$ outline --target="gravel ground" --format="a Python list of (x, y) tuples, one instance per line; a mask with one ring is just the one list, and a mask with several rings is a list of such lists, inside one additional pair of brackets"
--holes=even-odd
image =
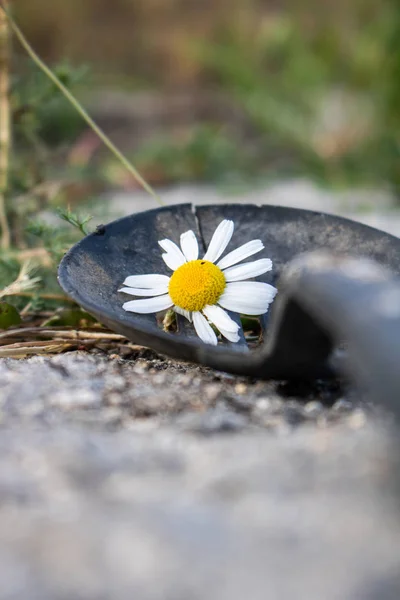
[(122, 359), (112, 353), (111, 358), (106, 355), (72, 352), (50, 358), (36, 357), (23, 361), (6, 359), (0, 362), (1, 408), (0, 418), (3, 429), (27, 421), (31, 424), (50, 427), (71, 422), (95, 427), (100, 426), (112, 431), (149, 427), (171, 426), (182, 432), (192, 432), (206, 435), (217, 433), (262, 429), (276, 433), (286, 432), (303, 423), (324, 428), (339, 422), (351, 428), (362, 427), (366, 419), (365, 411), (355, 395), (343, 390), (338, 382), (317, 381), (311, 384), (251, 381), (199, 367), (166, 359), (149, 350), (144, 349), (133, 358)]
[[(252, 381), (166, 359), (146, 349), (122, 358), (116, 354), (71, 352), (54, 357), (0, 361), (0, 600), (242, 600), (245, 595), (252, 600), (397, 600), (400, 596), (400, 513), (397, 481), (399, 448), (392, 420), (377, 407), (366, 406), (356, 392), (337, 382), (305, 384)], [(320, 192), (310, 184), (297, 182), (234, 197), (233, 201), (294, 205), (355, 217), (399, 235), (400, 219), (389, 196), (360, 193), (342, 196)], [(186, 185), (163, 193), (166, 203), (232, 201), (210, 189)], [(117, 195), (107, 199), (111, 218), (155, 205), (141, 193)]]
[(0, 363), (0, 582), (0, 598), (10, 600), (124, 599), (163, 600), (240, 600), (245, 594), (252, 599), (398, 599), (400, 538), (399, 511), (391, 491), (396, 453), (388, 417), (369, 407), (336, 383), (295, 384), (254, 382), (197, 367), (173, 362), (146, 350), (128, 358), (73, 352), (49, 358), (37, 357), (22, 361), (3, 359)]

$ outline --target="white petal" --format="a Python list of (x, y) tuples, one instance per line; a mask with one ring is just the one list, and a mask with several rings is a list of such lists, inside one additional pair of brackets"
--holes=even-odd
[(159, 274), (147, 274), (143, 275), (136, 275), (128, 276), (123, 283), (124, 286), (136, 287), (145, 288), (154, 288), (162, 285), (166, 285), (168, 286), (170, 278), (168, 276)]
[(197, 334), (203, 342), (213, 345), (217, 345), (218, 341), (216, 335), (204, 316), (200, 312), (196, 311), (192, 313), (193, 321), (194, 326)]
[(266, 257), (265, 259), (261, 259), (247, 263), (242, 264), (233, 266), (223, 271), (225, 278), (227, 282), (241, 281), (264, 274), (272, 269), (272, 261)]
[(193, 231), (189, 230), (180, 236), (180, 243), (182, 251), (187, 261), (197, 260), (199, 251), (198, 244), (196, 237)]
[(178, 263), (175, 256), (169, 253), (164, 253), (163, 252), (162, 257), (166, 265), (173, 271), (174, 271), (182, 265)]
[(206, 253), (204, 256), (204, 260), (210, 261), (214, 263), (222, 254), (229, 243), (232, 237), (234, 229), (234, 225), (233, 221), (229, 220), (223, 220), (218, 226), (213, 235)]
[(239, 297), (249, 297), (249, 298), (266, 295), (270, 296), (275, 297), (277, 291), (275, 287), (267, 283), (261, 282), (255, 281), (257, 282), (250, 281), (252, 282), (243, 281), (245, 282), (233, 282), (227, 283), (225, 290), (223, 294), (233, 294)]
[(179, 247), (175, 243), (168, 239), (165, 239), (158, 242), (161, 247), (166, 253), (161, 255), (167, 266), (173, 270), (175, 270), (185, 263), (186, 259)]
[(159, 286), (155, 288), (142, 288), (124, 287), (118, 290), (119, 292), (123, 292), (130, 295), (137, 296), (159, 296), (168, 293), (168, 285), (162, 285), (164, 286)]
[(272, 302), (277, 292), (276, 288), (266, 283), (260, 282), (236, 282), (232, 283), (228, 283), (224, 292), (218, 301), (221, 306), (229, 310), (243, 314), (252, 315), (260, 315), (267, 312), (269, 304)]
[(173, 305), (173, 301), (168, 294), (152, 298), (129, 301), (123, 304), (123, 309), (130, 312), (145, 314), (148, 313), (155, 313), (169, 308)]
[(259, 240), (253, 240), (248, 242), (234, 250), (229, 253), (218, 262), (217, 265), (220, 269), (224, 269), (231, 266), (236, 264), (241, 261), (261, 251), (264, 247), (263, 243)]
[(235, 343), (237, 343), (240, 339), (240, 335), (236, 332), (234, 332), (228, 331), (222, 328), (219, 329), (219, 330), (222, 335), (229, 341)]
[(247, 302), (233, 298), (224, 298), (220, 300), (221, 305), (228, 310), (241, 314), (253, 316), (262, 315), (266, 313), (268, 309), (270, 302), (265, 301), (256, 303), (251, 301)]
[(173, 308), (174, 311), (179, 314), (183, 316), (189, 320), (191, 323), (192, 321), (192, 313), (175, 305)]
[(233, 321), (229, 315), (220, 307), (216, 305), (207, 305), (202, 311), (205, 316), (221, 331), (223, 329), (232, 333), (236, 333), (239, 329), (239, 325)]
[(164, 253), (163, 252), (162, 257), (165, 263), (172, 271), (176, 270), (186, 262), (186, 258), (183, 262), (178, 258), (176, 254), (171, 252), (172, 253)]

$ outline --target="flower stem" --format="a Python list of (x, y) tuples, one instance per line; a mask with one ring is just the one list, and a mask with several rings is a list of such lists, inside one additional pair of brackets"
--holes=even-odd
[[(1, 245), (2, 249), (9, 249), (11, 240), (10, 231), (7, 215), (6, 200), (6, 195), (8, 184), (10, 141), (11, 136), (10, 127), (9, 79), (10, 61), (9, 32), (9, 28), (4, 8), (0, 13), (0, 224), (2, 236), (1, 239)], [(3, 7), (7, 6), (7, 0), (3, 0)]]
[(11, 28), (18, 39), (22, 46), (34, 62), (59, 89), (75, 109), (106, 146), (140, 184), (160, 205), (164, 205), (163, 201), (148, 183), (144, 179), (137, 170), (115, 145), (95, 122), (84, 108), (68, 89), (42, 60), (33, 49), (21, 30), (16, 23), (4, 4), (0, 8), (1, 15), (7, 17)]

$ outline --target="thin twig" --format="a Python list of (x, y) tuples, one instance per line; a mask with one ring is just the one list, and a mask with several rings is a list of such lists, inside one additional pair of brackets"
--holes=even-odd
[[(24, 358), (31, 355), (50, 354), (58, 354), (65, 351), (70, 351), (76, 349), (90, 349), (96, 345), (97, 340), (62, 340), (54, 339), (54, 340), (11, 343), (0, 346), (0, 358)], [(144, 347), (133, 344), (123, 344), (123, 348), (128, 348), (132, 351), (140, 351)], [(106, 348), (111, 349), (117, 345), (110, 342), (101, 344), (102, 349)]]
[(3, 6), (0, 7), (1, 14), (6, 15), (13, 31), (23, 47), (35, 63), (60, 90), (75, 109), (112, 153), (125, 167), (130, 173), (142, 186), (161, 206), (165, 204), (148, 183), (144, 179), (137, 170), (107, 136), (68, 89), (42, 60), (33, 49), (7, 9)]
[(21, 311), (20, 309), (20, 316), (22, 317), (28, 314), (31, 308), (33, 303), (31, 299), (24, 307)]
[(73, 343), (54, 340), (42, 342), (40, 341), (11, 344), (6, 346), (0, 346), (0, 358), (23, 358), (30, 355), (49, 354), (59, 353), (73, 347)]
[(83, 329), (76, 329), (65, 327), (52, 328), (34, 327), (21, 327), (14, 329), (8, 329), (7, 331), (0, 333), (0, 340), (19, 337), (27, 338), (38, 337), (47, 337), (51, 339), (57, 338), (62, 339), (85, 340), (102, 340), (123, 341), (127, 339), (123, 336), (118, 334), (110, 333), (106, 331), (91, 331)]
[(6, 195), (8, 184), (9, 158), (10, 146), (10, 107), (9, 98), (10, 72), (9, 74), (10, 64), (9, 27), (6, 14), (7, 0), (3, 0), (3, 10), (0, 11), (0, 225), (2, 233), (1, 242), (2, 249), (8, 249), (10, 246), (11, 239), (6, 207)]

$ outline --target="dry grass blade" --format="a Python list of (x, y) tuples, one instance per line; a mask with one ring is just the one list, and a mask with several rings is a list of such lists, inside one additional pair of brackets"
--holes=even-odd
[(10, 27), (27, 53), (36, 65), (42, 70), (52, 83), (56, 86), (98, 137), (119, 161), (149, 194), (162, 206), (164, 206), (164, 202), (147, 182), (140, 174), (134, 166), (101, 129), (71, 92), (54, 72), (45, 64), (34, 50), (17, 24), (8, 9), (6, 0), (0, 3), (0, 11), (5, 27), (7, 27), (6, 16)]
[[(33, 327), (23, 327), (11, 328), (0, 333), (0, 358), (11, 358), (20, 359), (35, 355), (57, 354), (68, 350), (88, 350), (95, 348), (108, 352), (115, 352), (119, 355), (125, 355), (130, 352), (141, 351), (143, 347), (129, 342), (124, 336), (103, 329), (94, 327), (85, 329), (77, 329), (70, 327), (52, 327), (46, 328), (38, 326)], [(45, 342), (39, 340), (44, 338)]]
[(8, 6), (8, 2), (3, 0), (2, 6), (4, 10), (0, 10), (0, 214), (1, 238), (1, 247), (8, 250), (11, 240), (11, 236), (6, 207), (6, 194), (8, 186), (9, 158), (11, 138), (10, 123), (10, 100), (9, 96), (10, 90), (10, 57), (9, 28), (6, 15), (4, 11)]
[(5, 346), (0, 346), (0, 358), (25, 358), (29, 356), (36, 355), (58, 354), (59, 353), (69, 349), (74, 345), (70, 342), (66, 342), (55, 340), (50, 341), (43, 341), (27, 342), (10, 344)]
[(3, 344), (9, 339), (21, 338), (23, 339), (42, 338), (64, 340), (80, 340), (103, 341), (113, 341), (120, 342), (126, 340), (124, 336), (106, 331), (102, 331), (94, 329), (76, 329), (65, 327), (54, 328), (32, 327), (18, 327), (20, 328), (10, 329), (1, 333), (0, 334), (0, 340), (2, 340)]
[(31, 274), (33, 266), (30, 261), (26, 261), (26, 262), (22, 264), (20, 271), (17, 278), (11, 283), (0, 291), (0, 299), (6, 296), (17, 295), (32, 289), (35, 288), (40, 281), (40, 277), (31, 277)]

